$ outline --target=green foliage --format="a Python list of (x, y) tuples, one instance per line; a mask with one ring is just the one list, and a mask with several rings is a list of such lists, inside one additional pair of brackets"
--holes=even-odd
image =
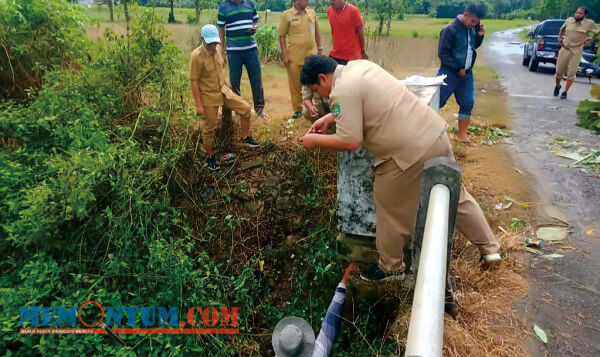
[[(18, 335), (20, 306), (78, 306), (87, 300), (95, 300), (106, 306), (178, 306), (182, 309), (194, 306), (240, 306), (240, 316), (249, 316), (260, 283), (255, 277), (255, 261), (233, 273), (223, 275), (221, 264), (212, 260), (206, 252), (196, 252), (185, 215), (173, 204), (174, 195), (171, 189), (174, 170), (183, 157), (184, 147), (171, 138), (173, 116), (185, 111), (181, 99), (187, 81), (181, 72), (180, 53), (174, 46), (164, 42), (164, 31), (154, 15), (146, 13), (132, 23), (130, 37), (117, 36), (109, 32), (103, 42), (84, 44), (94, 50), (80, 70), (58, 69), (46, 74), (43, 87), (27, 106), (11, 101), (0, 104), (0, 135), (3, 145), (0, 154), (0, 243), (2, 276), (0, 280), (0, 327), (5, 333), (0, 343), (0, 351), (14, 355), (113, 355), (119, 353), (143, 355), (194, 353), (202, 355), (228, 355), (234, 352), (223, 337), (206, 337), (194, 339), (184, 336), (126, 336), (128, 347), (124, 351), (104, 336)], [(249, 327), (241, 323), (242, 332)]]
[(597, 98), (594, 100), (586, 100), (580, 101), (576, 112), (579, 118), (577, 125), (594, 131), (600, 135), (600, 85), (592, 85), (591, 90), (591, 96)]
[(510, 228), (514, 230), (518, 230), (524, 227), (527, 223), (524, 219), (520, 218), (513, 218), (511, 219)]
[(43, 75), (55, 69), (62, 68), (77, 68), (86, 49), (84, 40), (85, 35), (81, 16), (75, 7), (68, 5), (66, 1), (50, 0), (5, 0), (0, 3), (0, 69), (0, 98), (26, 98), (29, 90), (39, 88), (42, 84)]
[(260, 26), (257, 31), (255, 35), (255, 39), (257, 43), (260, 55), (262, 61), (266, 62), (275, 61), (280, 61), (282, 57), (281, 51), (279, 45), (276, 25), (268, 25), (266, 26)]

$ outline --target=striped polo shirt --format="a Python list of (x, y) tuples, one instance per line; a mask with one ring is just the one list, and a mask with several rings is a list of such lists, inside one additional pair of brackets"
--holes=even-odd
[(257, 47), (253, 34), (247, 32), (253, 28), (253, 23), (258, 21), (259, 18), (257, 14), (254, 2), (251, 0), (239, 0), (238, 4), (231, 0), (224, 0), (219, 4), (217, 25), (225, 28), (226, 44), (227, 51), (245, 50)]

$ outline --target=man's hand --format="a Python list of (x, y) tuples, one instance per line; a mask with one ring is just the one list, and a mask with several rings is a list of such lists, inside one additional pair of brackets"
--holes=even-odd
[(289, 66), (291, 62), (290, 58), (286, 55), (283, 55), (283, 59), (282, 59), (284, 66), (289, 67)]
[(311, 116), (312, 117), (317, 117), (319, 114), (319, 112), (317, 108), (311, 103), (305, 103), (305, 105), (307, 109)]
[(368, 60), (369, 58), (368, 54), (367, 54), (366, 50), (362, 50), (362, 59)]
[(202, 104), (198, 104), (200, 105), (196, 105), (196, 111), (197, 115), (203, 115), (205, 110)]
[(314, 134), (311, 134), (307, 133), (307, 134), (300, 138), (301, 143), (303, 144), (305, 148), (309, 149), (313, 149), (316, 145), (314, 139)]
[(462, 68), (458, 71), (457, 75), (462, 78), (463, 77), (467, 76), (466, 75), (466, 70), (463, 68)]
[(320, 134), (325, 132), (331, 123), (330, 120), (333, 119), (332, 115), (328, 114), (314, 122), (308, 131), (307, 134)]
[(558, 42), (561, 47), (563, 47), (563, 38), (559, 36), (558, 38)]
[(584, 46), (588, 46), (593, 42), (591, 41), (593, 40), (589, 39), (584, 42)]
[(484, 25), (480, 23), (480, 29), (478, 33), (479, 36), (484, 36), (485, 32)]
[(341, 283), (346, 284), (350, 279), (351, 275), (353, 272), (358, 270), (358, 267), (356, 263), (355, 262), (351, 262), (346, 268), (344, 272), (344, 274), (341, 280)]
[(319, 46), (317, 54), (320, 55), (324, 54), (323, 53), (323, 49), (324, 48), (320, 47)]

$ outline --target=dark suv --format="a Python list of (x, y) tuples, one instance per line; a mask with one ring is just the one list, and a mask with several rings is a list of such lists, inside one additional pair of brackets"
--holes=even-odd
[[(565, 20), (559, 19), (544, 20), (536, 27), (534, 31), (529, 33), (529, 39), (524, 47), (523, 60), (522, 65), (528, 66), (529, 70), (533, 72), (537, 71), (539, 63), (551, 63), (555, 65), (560, 47), (558, 40), (558, 34)], [(598, 50), (598, 43), (597, 41), (584, 48), (584, 56), (586, 60), (593, 62)]]

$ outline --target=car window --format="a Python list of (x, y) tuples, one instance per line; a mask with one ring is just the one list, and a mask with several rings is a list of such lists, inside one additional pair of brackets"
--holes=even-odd
[(559, 31), (565, 21), (552, 21), (550, 22), (546, 22), (540, 26), (539, 30), (536, 35), (558, 35)]
[(539, 31), (541, 26), (539, 24), (535, 29), (534, 34), (537, 35), (539, 34)]

